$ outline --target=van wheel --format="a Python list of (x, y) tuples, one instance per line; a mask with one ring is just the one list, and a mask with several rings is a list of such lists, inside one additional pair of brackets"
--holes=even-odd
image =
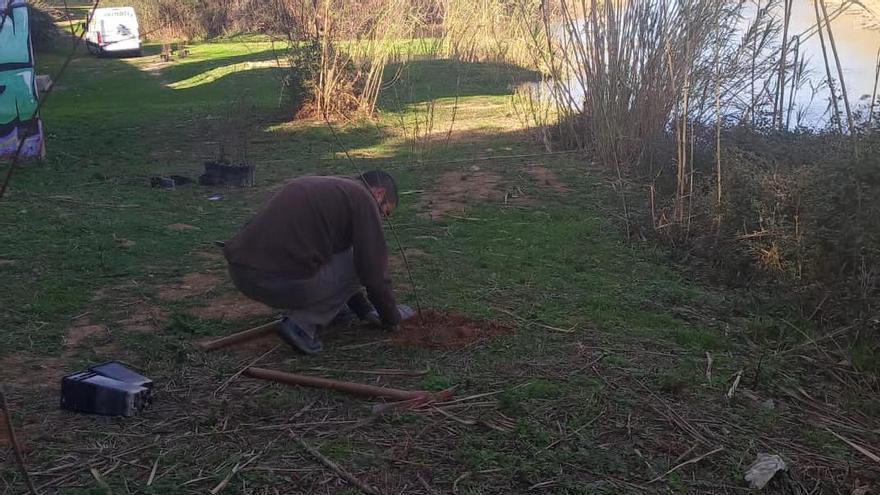
[(89, 54), (94, 55), (98, 55), (99, 53), (99, 49), (96, 45), (92, 43), (87, 41), (86, 44), (87, 50)]

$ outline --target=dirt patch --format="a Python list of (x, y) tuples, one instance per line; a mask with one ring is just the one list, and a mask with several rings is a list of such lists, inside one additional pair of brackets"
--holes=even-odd
[(221, 277), (215, 274), (209, 273), (192, 273), (184, 276), (178, 283), (160, 287), (158, 294), (161, 299), (175, 301), (205, 294), (216, 288), (222, 281)]
[(173, 231), (177, 231), (180, 232), (184, 231), (201, 230), (197, 227), (192, 225), (180, 223), (171, 224), (166, 226), (166, 229)]
[(91, 301), (95, 302), (108, 301), (117, 301), (117, 302), (130, 299), (132, 295), (139, 291), (139, 285), (133, 281), (105, 286), (95, 290), (92, 294)]
[(125, 318), (118, 321), (124, 331), (138, 333), (149, 333), (154, 332), (162, 328), (167, 320), (168, 316), (167, 312), (155, 305), (145, 302), (134, 305), (131, 310), (127, 313)]
[(11, 266), (11, 265), (15, 264), (15, 261), (6, 259), (0, 259), (0, 268), (7, 266)]
[(102, 335), (106, 336), (109, 335), (107, 327), (101, 324), (90, 324), (87, 318), (80, 322), (68, 330), (67, 335), (64, 340), (64, 346), (70, 348), (80, 347), (85, 342), (96, 336)]
[(25, 389), (43, 388), (54, 389), (60, 389), (60, 378), (67, 373), (65, 369), (66, 360), (58, 357), (41, 357), (22, 352), (9, 355), (0, 358), (0, 381), (11, 387)]
[(511, 333), (511, 328), (497, 322), (474, 320), (458, 314), (433, 311), (424, 311), (421, 317), (416, 317), (402, 324), (399, 331), (392, 336), (392, 342), (398, 345), (434, 348), (461, 348), (473, 343)]
[(167, 62), (157, 58), (156, 60), (139, 66), (141, 70), (148, 73), (149, 75), (157, 77), (161, 75), (162, 70), (173, 65), (173, 62)]
[[(261, 337), (257, 338), (228, 348), (228, 352), (234, 353), (241, 356), (244, 359), (250, 360), (257, 356), (261, 355), (275, 346), (281, 344), (279, 349), (283, 352), (292, 350), (273, 332)], [(247, 328), (242, 328), (239, 330), (244, 330)]]
[(92, 350), (97, 358), (97, 361), (106, 360), (114, 360), (125, 359), (125, 354), (126, 350), (118, 343), (112, 342), (104, 345), (93, 347)]
[(533, 165), (527, 168), (527, 172), (542, 186), (550, 187), (558, 193), (563, 194), (568, 194), (571, 190), (568, 185), (567, 185), (559, 179), (555, 172), (541, 165)]
[(503, 192), (498, 189), (502, 178), (494, 172), (480, 171), (467, 172), (461, 171), (455, 171), (442, 174), (436, 183), (436, 188), (423, 195), (420, 204), (428, 218), (437, 218), (463, 211), (468, 205), (478, 202), (490, 200), (497, 201), (502, 200), (504, 196)]
[(229, 320), (237, 320), (262, 315), (270, 315), (275, 311), (263, 304), (246, 298), (242, 295), (236, 294), (231, 294), (213, 299), (205, 306), (191, 309), (189, 313), (199, 318), (206, 319)]
[(191, 253), (198, 258), (205, 260), (212, 261), (217, 261), (224, 260), (224, 257), (222, 251), (218, 249), (214, 249), (210, 250), (201, 250)]

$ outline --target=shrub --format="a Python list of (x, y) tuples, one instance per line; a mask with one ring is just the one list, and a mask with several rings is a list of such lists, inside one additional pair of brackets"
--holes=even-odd
[(28, 5), (30, 34), (33, 48), (38, 51), (46, 51), (53, 48), (60, 35), (58, 27), (55, 20), (60, 17), (60, 12), (43, 0), (31, 0)]
[[(722, 281), (744, 287), (769, 284), (780, 289), (771, 291), (776, 302), (791, 304), (804, 319), (812, 319), (822, 327), (835, 329), (851, 325), (863, 352), (867, 349), (880, 350), (877, 322), (880, 299), (880, 177), (876, 157), (880, 149), (880, 135), (862, 136), (859, 155), (853, 155), (850, 138), (828, 133), (764, 133), (741, 127), (725, 130), (722, 135), (723, 193), (720, 204), (716, 200), (713, 152), (695, 159), (695, 186), (691, 201), (692, 218), (688, 232), (658, 226), (656, 219), (660, 214), (642, 216), (646, 229), (658, 240), (694, 257), (708, 261)], [(669, 164), (662, 175), (674, 177), (674, 165)], [(672, 179), (662, 187), (675, 187)]]

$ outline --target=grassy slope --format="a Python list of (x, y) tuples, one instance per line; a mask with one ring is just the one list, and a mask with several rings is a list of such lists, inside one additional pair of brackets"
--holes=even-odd
[[(19, 170), (0, 211), (0, 276), (0, 359), (17, 354), (29, 360), (20, 369), (0, 369), (24, 421), (35, 471), (70, 463), (68, 480), (46, 474), (37, 479), (64, 493), (103, 493), (83, 466), (114, 467), (106, 458), (111, 453), (129, 461), (105, 475), (110, 486), (142, 493), (202, 493), (222, 479), (235, 463), (258, 453), (257, 469), (241, 473), (224, 493), (260, 493), (272, 486), (283, 492), (343, 491), (344, 484), (327, 475), (287, 439), (288, 427), (357, 474), (391, 493), (428, 493), (425, 483), (439, 492), (520, 493), (537, 484), (555, 493), (616, 493), (638, 491), (683, 491), (742, 484), (740, 475), (757, 451), (777, 451), (805, 462), (818, 450), (829, 464), (863, 461), (819, 428), (803, 425), (793, 411), (765, 410), (752, 400), (723, 402), (732, 372), (747, 368), (745, 385), (761, 398), (779, 395), (773, 385), (790, 381), (790, 371), (743, 356), (724, 334), (729, 325), (716, 319), (723, 298), (690, 283), (649, 249), (627, 246), (606, 214), (608, 190), (598, 177), (583, 172), (583, 158), (561, 156), (470, 162), (474, 156), (538, 153), (519, 133), (509, 106), (509, 84), (531, 75), (505, 67), (436, 61), (414, 62), (383, 99), (379, 122), (339, 126), (340, 141), (356, 157), (358, 169), (385, 167), (398, 175), (406, 199), (396, 220), (403, 245), (426, 253), (413, 258), (413, 273), (424, 305), (506, 320), (518, 327), (515, 335), (454, 352), (397, 348), (381, 344), (346, 350), (346, 344), (370, 342), (382, 337), (368, 331), (327, 336), (328, 352), (317, 358), (297, 358), (282, 348), (264, 359), (264, 366), (291, 370), (397, 368), (430, 370), (419, 378), (381, 377), (391, 386), (440, 388), (456, 384), (460, 395), (499, 391), (498, 400), (454, 413), (494, 425), (511, 421), (512, 429), (467, 425), (437, 413), (405, 413), (347, 431), (336, 422), (367, 418), (362, 402), (331, 394), (237, 381), (219, 393), (214, 390), (225, 378), (270, 347), (204, 356), (188, 346), (198, 336), (223, 334), (261, 320), (257, 316), (240, 321), (202, 320), (187, 312), (233, 291), (228, 283), (199, 296), (173, 302), (157, 297), (160, 288), (191, 272), (224, 273), (221, 259), (203, 256), (214, 239), (227, 239), (282, 179), (304, 173), (352, 173), (327, 128), (319, 123), (291, 123), (278, 104), (278, 69), (226, 70), (235, 63), (274, 60), (268, 43), (227, 43), (194, 46), (191, 58), (155, 71), (143, 70), (156, 56), (136, 61), (77, 58), (44, 111), (50, 149), (47, 165)], [(49, 370), (49, 377), (99, 359), (123, 359), (143, 369), (161, 385), (157, 408), (135, 422), (68, 415), (57, 412), (55, 391), (23, 383), (17, 375)], [(159, 172), (197, 176), (202, 161), (216, 157), (218, 141), (228, 139), (230, 124), (248, 131), (248, 156), (259, 165), (258, 187), (248, 190), (150, 189), (148, 177)], [(464, 217), (427, 220), (416, 198), (435, 188), (442, 173), (476, 166), (502, 176), (501, 190), (532, 198), (526, 207), (506, 207), (493, 200), (472, 204)], [(456, 97), (459, 105), (448, 144), (444, 135), (428, 148), (404, 139), (431, 100), (435, 102), (435, 129), (449, 129)], [(152, 332), (128, 333), (120, 322), (139, 305), (158, 306), (168, 318)], [(72, 317), (84, 314), (109, 330), (73, 350), (63, 345)], [(573, 190), (567, 194), (554, 193), (526, 173), (535, 162), (553, 169)], [(651, 486), (645, 483), (685, 459), (710, 451), (717, 444), (729, 449)], [(144, 488), (151, 463), (161, 457), (160, 475), (154, 487)], [(40, 56), (45, 73), (57, 68), (62, 57)], [(165, 228), (171, 223), (191, 224), (199, 229), (180, 232)], [(705, 377), (707, 352), (714, 360), (712, 379)], [(403, 300), (409, 292), (403, 275), (397, 274)], [(7, 468), (2, 479), (15, 483), (15, 473)], [(337, 373), (341, 377), (364, 380), (364, 375)], [(574, 330), (561, 334), (542, 325)]]

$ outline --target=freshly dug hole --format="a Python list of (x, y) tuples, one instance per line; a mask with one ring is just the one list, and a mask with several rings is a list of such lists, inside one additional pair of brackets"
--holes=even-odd
[(392, 336), (392, 343), (403, 346), (414, 346), (434, 348), (461, 348), (475, 342), (511, 333), (511, 328), (497, 322), (481, 320), (474, 320), (462, 315), (437, 311), (424, 311), (421, 316), (417, 316), (401, 324), (399, 331)]

